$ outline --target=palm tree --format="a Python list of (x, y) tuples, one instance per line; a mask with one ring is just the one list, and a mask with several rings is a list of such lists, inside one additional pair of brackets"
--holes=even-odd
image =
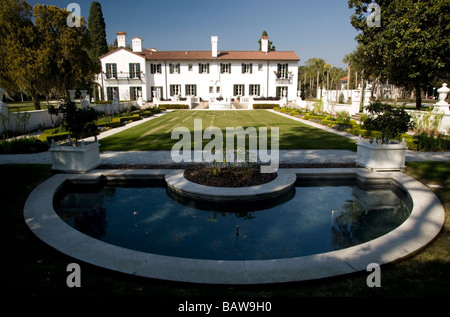
[(354, 53), (349, 53), (348, 55), (347, 53), (343, 59), (343, 61), (346, 65), (347, 63), (347, 97), (349, 97), (350, 84), (351, 80), (351, 68), (353, 60)]
[(309, 58), (305, 63), (311, 70), (312, 71), (317, 74), (316, 83), (316, 89), (319, 89), (319, 84), (320, 76), (321, 72), (323, 74), (325, 63), (326, 62), (322, 59), (318, 58)]

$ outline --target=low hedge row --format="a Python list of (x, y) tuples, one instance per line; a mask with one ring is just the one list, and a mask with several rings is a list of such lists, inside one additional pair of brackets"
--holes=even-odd
[[(299, 113), (303, 119), (319, 123), (337, 130), (348, 132), (356, 136), (362, 135), (361, 136), (368, 139), (376, 138), (378, 139), (382, 137), (382, 133), (378, 131), (369, 131), (364, 129), (364, 125), (360, 125), (356, 121), (352, 120), (339, 121), (336, 117), (324, 114), (304, 113), (297, 109), (281, 108), (276, 110), (290, 115), (299, 117)], [(436, 137), (427, 135), (425, 133), (419, 136), (415, 136), (405, 133), (400, 136), (399, 141), (404, 138), (408, 149), (415, 151), (450, 151), (450, 138), (445, 136), (440, 135)]]
[(253, 109), (274, 109), (280, 106), (278, 105), (280, 104), (253, 104)]
[(167, 104), (165, 105), (159, 105), (159, 108), (164, 111), (164, 110), (169, 109), (189, 109), (189, 106), (184, 104)]

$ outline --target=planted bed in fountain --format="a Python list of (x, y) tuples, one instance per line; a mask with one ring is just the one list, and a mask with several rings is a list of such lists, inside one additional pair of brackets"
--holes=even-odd
[(441, 228), (443, 221), (443, 209), (436, 197), (420, 183), (401, 173), (372, 173), (362, 169), (281, 169), (260, 184), (240, 187), (217, 187), (192, 182), (185, 177), (185, 170), (97, 170), (83, 175), (57, 174), (34, 190), (25, 205), (25, 218), (28, 225), (37, 236), (60, 251), (82, 261), (126, 273), (153, 278), (188, 282), (222, 284), (252, 284), (290, 282), (328, 277), (365, 270), (370, 263), (384, 264), (404, 257), (430, 242)]

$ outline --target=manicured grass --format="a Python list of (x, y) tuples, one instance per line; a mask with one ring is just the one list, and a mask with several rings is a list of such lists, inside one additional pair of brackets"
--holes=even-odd
[[(201, 119), (203, 130), (212, 126), (217, 127), (222, 130), (224, 139), (226, 134), (226, 128), (253, 127), (258, 131), (260, 127), (267, 127), (269, 136), (272, 127), (279, 127), (280, 150), (295, 149), (342, 149), (356, 151), (356, 146), (355, 142), (344, 137), (315, 128), (265, 110), (241, 111), (206, 111), (178, 110), (106, 138), (101, 140), (101, 151), (165, 150), (170, 150), (181, 139), (171, 139), (171, 132), (178, 127), (187, 127), (191, 132), (191, 143), (193, 148), (194, 136), (194, 119)], [(203, 142), (203, 146), (212, 141), (206, 138)], [(270, 149), (270, 140), (268, 145)]]
[[(17, 112), (32, 111), (36, 110), (33, 102), (31, 101), (25, 101), (23, 102), (12, 102), (14, 103), (7, 102), (8, 106), (10, 112)], [(47, 102), (41, 102), (41, 109), (47, 109)]]
[[(244, 300), (249, 297), (267, 301), (271, 301), (275, 297), (371, 297), (448, 296), (450, 292), (450, 163), (408, 163), (406, 173), (416, 177), (425, 184), (436, 184), (444, 187), (434, 190), (444, 205), (446, 213), (446, 221), (443, 229), (439, 236), (423, 250), (401, 261), (381, 267), (381, 288), (369, 288), (366, 283), (369, 272), (361, 273), (324, 280), (276, 285), (244, 286), (225, 286), (176, 283), (137, 277), (99, 268), (69, 257), (55, 250), (37, 238), (26, 225), (23, 218), (23, 206), (30, 192), (40, 183), (52, 175), (49, 165), (0, 165), (0, 172), (2, 176), (0, 184), (0, 196), (2, 203), (0, 223), (3, 256), (0, 266), (1, 270), (0, 281), (5, 295), (17, 298), (36, 296), (65, 296), (104, 297), (112, 296), (131, 297), (146, 297), (153, 310), (157, 307), (176, 311), (178, 302), (183, 303), (191, 298), (200, 296), (219, 299), (230, 298)], [(69, 274), (66, 270), (68, 263), (78, 263), (81, 268), (81, 288), (68, 288), (65, 282)], [(161, 297), (178, 298), (167, 307)], [(299, 303), (299, 298), (286, 299), (293, 307)], [(273, 305), (274, 310), (280, 308)]]

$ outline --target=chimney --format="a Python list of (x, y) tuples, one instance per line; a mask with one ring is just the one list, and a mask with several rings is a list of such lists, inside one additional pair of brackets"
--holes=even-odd
[(265, 53), (268, 53), (269, 40), (268, 36), (262, 36), (261, 41), (261, 51)]
[(125, 32), (118, 32), (117, 35), (117, 46), (120, 47), (126, 47), (126, 39), (127, 33)]
[(142, 39), (138, 37), (136, 37), (132, 39), (132, 48), (133, 52), (142, 52)]
[(217, 58), (218, 56), (218, 36), (211, 36), (212, 52), (212, 57)]

